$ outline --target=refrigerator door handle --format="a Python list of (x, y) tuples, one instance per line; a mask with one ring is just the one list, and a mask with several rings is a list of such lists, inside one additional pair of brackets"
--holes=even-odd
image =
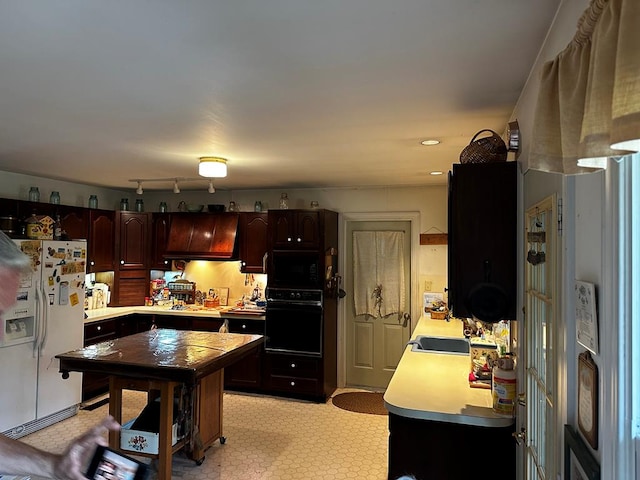
[(44, 282), (40, 282), (40, 288), (43, 308), (42, 310), (43, 312), (42, 333), (38, 348), (39, 350), (39, 355), (42, 356), (42, 351), (46, 343), (48, 330), (48, 324), (50, 313), (50, 307), (47, 298)]
[(35, 294), (36, 302), (36, 306), (34, 331), (33, 352), (33, 356), (35, 359), (38, 355), (38, 349), (40, 341), (40, 331), (41, 331), (43, 303), (42, 294), (39, 282), (36, 282)]

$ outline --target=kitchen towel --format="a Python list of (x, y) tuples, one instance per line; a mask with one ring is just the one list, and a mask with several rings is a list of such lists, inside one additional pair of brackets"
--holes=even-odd
[(404, 312), (405, 305), (404, 231), (354, 231), (353, 237), (354, 305), (356, 315), (369, 315), (373, 317), (385, 317), (392, 314)]

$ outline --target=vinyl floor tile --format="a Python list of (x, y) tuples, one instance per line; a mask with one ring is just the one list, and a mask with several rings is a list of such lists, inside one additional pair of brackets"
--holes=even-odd
[[(229, 480), (234, 479), (251, 480), (255, 479), (292, 480), (306, 479), (315, 480), (353, 479), (382, 480), (387, 479), (388, 416), (356, 413), (336, 408), (330, 401), (322, 404), (265, 396), (225, 393), (223, 401), (223, 433), (226, 438), (226, 444), (216, 443), (205, 452), (205, 461), (199, 466), (179, 452), (173, 457), (172, 476), (178, 480)], [(92, 411), (82, 410), (75, 416), (23, 438), (22, 441), (46, 450), (60, 452), (70, 440), (101, 420), (109, 412), (106, 405)], [(135, 418), (145, 405), (146, 395), (140, 392), (124, 391), (123, 420)], [(341, 389), (337, 393), (350, 389)]]

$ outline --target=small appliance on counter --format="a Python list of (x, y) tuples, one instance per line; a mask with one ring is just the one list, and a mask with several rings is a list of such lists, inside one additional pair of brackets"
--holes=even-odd
[(109, 286), (104, 283), (95, 283), (91, 286), (87, 286), (85, 302), (85, 309), (89, 310), (105, 308), (108, 306), (110, 299), (110, 295)]
[(183, 279), (177, 279), (172, 281), (168, 282), (167, 287), (172, 297), (187, 304), (195, 304), (196, 288), (196, 283)]

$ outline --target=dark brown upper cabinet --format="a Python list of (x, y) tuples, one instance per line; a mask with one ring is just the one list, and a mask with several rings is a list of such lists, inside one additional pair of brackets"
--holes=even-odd
[(517, 161), (496, 163), (455, 164), (449, 177), (448, 246), (448, 299), (450, 308), (456, 317), (470, 318), (474, 317), (488, 322), (516, 318), (517, 278)]
[(319, 211), (313, 210), (270, 210), (268, 213), (268, 219), (271, 243), (271, 250), (287, 250), (310, 249), (316, 249), (320, 247), (320, 236)]
[(266, 257), (268, 249), (267, 235), (268, 231), (268, 214), (265, 212), (241, 212), (238, 232), (240, 249), (241, 273), (266, 273)]
[(165, 258), (164, 255), (166, 251), (169, 236), (170, 216), (172, 214), (166, 213), (152, 213), (152, 233), (151, 256), (149, 266), (151, 269), (166, 270), (170, 269), (171, 264), (171, 260)]
[(91, 209), (89, 212), (89, 223), (87, 252), (88, 256), (87, 269), (88, 273), (114, 271), (115, 239), (115, 212), (110, 210)]
[(73, 207), (64, 205), (59, 205), (56, 213), (60, 215), (62, 228), (68, 239), (88, 239), (89, 235), (89, 211), (84, 208)]
[(142, 212), (118, 211), (116, 214), (116, 237), (118, 257), (118, 263), (117, 268), (120, 270), (135, 270), (147, 268), (151, 238), (150, 233), (150, 213)]

